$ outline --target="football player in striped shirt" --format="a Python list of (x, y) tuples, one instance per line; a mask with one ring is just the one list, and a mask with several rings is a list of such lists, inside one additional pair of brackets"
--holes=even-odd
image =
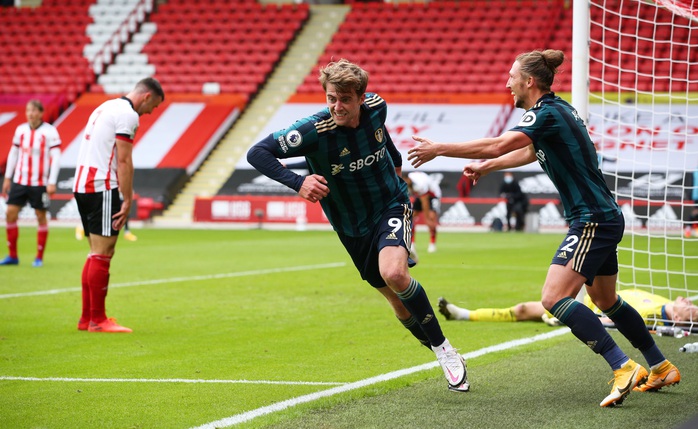
[(73, 191), (90, 250), (82, 271), (82, 312), (77, 329), (92, 332), (133, 332), (128, 328), (121, 326), (113, 319), (106, 316), (105, 304), (108, 287), (110, 265), (120, 229), (124, 226), (131, 208), (133, 196), (133, 175), (132, 148), (141, 115), (149, 114), (165, 100), (164, 92), (159, 82), (153, 78), (145, 78), (138, 82), (132, 91), (122, 97), (106, 101), (96, 108), (89, 118), (80, 144), (74, 180)]
[(43, 121), (44, 106), (39, 100), (29, 100), (26, 106), (26, 114), (27, 122), (18, 126), (15, 132), (8, 158), (1, 194), (7, 195), (6, 231), (9, 255), (1, 261), (0, 265), (19, 265), (17, 246), (19, 231), (17, 222), (21, 208), (28, 203), (35, 211), (38, 223), (37, 238), (37, 252), (33, 264), (34, 268), (43, 266), (43, 257), (48, 237), (50, 197), (55, 193), (59, 169), (60, 149), (61, 141), (58, 132), (54, 126)]
[[(570, 329), (576, 337), (605, 359), (615, 374), (612, 392), (599, 404), (603, 407), (620, 405), (633, 388), (653, 390), (680, 382), (679, 370), (666, 359), (655, 343), (639, 313), (615, 293), (618, 269), (617, 246), (624, 234), (624, 218), (599, 169), (596, 151), (582, 119), (574, 108), (551, 91), (554, 77), (564, 60), (564, 53), (555, 49), (519, 54), (512, 66), (506, 86), (512, 92), (515, 106), (526, 110), (518, 125), (498, 137), (479, 139), (467, 142), (445, 144), (414, 136), (419, 145), (408, 151), (408, 158), (416, 168), (437, 156), (445, 156), (487, 160), (467, 164), (463, 173), (475, 181), (493, 171), (521, 166), (537, 160), (557, 188), (569, 227), (568, 233), (556, 252), (548, 271), (542, 294), (542, 306)], [(591, 309), (574, 299), (585, 284), (587, 293), (596, 306), (612, 320), (618, 330), (640, 351), (650, 367), (650, 372), (632, 360), (620, 349)]]
[[(369, 74), (357, 65), (343, 59), (330, 63), (320, 70), (320, 82), (325, 92), (327, 107), (314, 115), (300, 119), (288, 128), (273, 133), (253, 146), (246, 158), (258, 171), (298, 192), (301, 197), (312, 203), (320, 203), (325, 214), (364, 280), (379, 291), (388, 301), (399, 320), (421, 343), (434, 351), (447, 379), (450, 390), (463, 392), (469, 389), (465, 362), (444, 336), (425, 292), (420, 283), (410, 276), (408, 254), (411, 238), (412, 209), (406, 184), (399, 176), (402, 160), (385, 127), (387, 103), (376, 94), (366, 92)], [(304, 156), (311, 174), (300, 176), (280, 163), (279, 159), (294, 157)]]

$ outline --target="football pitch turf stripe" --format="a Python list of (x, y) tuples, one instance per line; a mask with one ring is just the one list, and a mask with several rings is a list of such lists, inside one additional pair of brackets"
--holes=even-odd
[(195, 379), (139, 379), (95, 378), (74, 378), (52, 377), (28, 377), (0, 376), (0, 380), (17, 381), (37, 381), (60, 382), (91, 382), (128, 383), (177, 383), (200, 384), (247, 384), (292, 385), (307, 385), (334, 386), (346, 384), (342, 382), (318, 382), (296, 381), (247, 380), (217, 380)]
[[(178, 277), (140, 281), (134, 282), (116, 283), (108, 285), (110, 289), (115, 288), (140, 286), (192, 281), (203, 281), (216, 279), (240, 277), (278, 273), (287, 272), (303, 271), (341, 267), (347, 264), (343, 262), (332, 263), (268, 269), (204, 275), (184, 277)], [(73, 292), (81, 292), (81, 287), (75, 287), (71, 288), (55, 289), (50, 290), (7, 294), (0, 295), (0, 299), (59, 294)]]
[[(506, 265), (478, 265), (456, 264), (448, 264), (430, 263), (429, 268), (435, 268), (461, 269), (471, 271), (475, 270), (484, 271), (512, 271), (519, 272), (523, 271), (534, 272), (547, 272), (548, 266), (535, 266), (525, 267)], [(417, 267), (419, 267), (418, 263)]]
[[(388, 373), (351, 383), (346, 384), (326, 390), (301, 396), (249, 411), (202, 425), (191, 429), (214, 429), (227, 427), (246, 422), (258, 417), (287, 409), (294, 406), (343, 393), (418, 372), (432, 369), (439, 365), (437, 360), (429, 363)], [(476, 350), (462, 355), (466, 360), (482, 356), (491, 353), (505, 350), (524, 345), (546, 340), (569, 333), (570, 328), (561, 328), (547, 333), (510, 341)]]

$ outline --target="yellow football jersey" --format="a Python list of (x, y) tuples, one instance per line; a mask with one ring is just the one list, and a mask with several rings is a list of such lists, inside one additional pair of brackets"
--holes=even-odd
[[(644, 320), (655, 319), (662, 319), (662, 309), (664, 305), (673, 301), (666, 298), (643, 290), (636, 289), (618, 290), (618, 295), (631, 306), (637, 310)], [(583, 302), (596, 313), (603, 314), (591, 301), (590, 296), (586, 295)]]

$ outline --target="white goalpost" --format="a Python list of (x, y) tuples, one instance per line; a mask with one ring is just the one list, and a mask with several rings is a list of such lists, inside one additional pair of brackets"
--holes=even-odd
[[(693, 228), (692, 220), (698, 213), (698, 8), (691, 0), (575, 0), (573, 6), (572, 103), (587, 122), (590, 134), (598, 149), (601, 169), (623, 210), (626, 222), (625, 238), (619, 249), (619, 289), (638, 288), (672, 299), (682, 296), (698, 301), (698, 229)], [(690, 328), (698, 332), (698, 320), (692, 320)]]

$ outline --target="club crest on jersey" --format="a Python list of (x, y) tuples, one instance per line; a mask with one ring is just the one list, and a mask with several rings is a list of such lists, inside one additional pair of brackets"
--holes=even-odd
[(383, 141), (384, 135), (383, 130), (384, 129), (380, 128), (376, 130), (374, 135), (376, 139), (376, 141), (381, 142)]
[(528, 111), (523, 116), (517, 126), (521, 126), (523, 127), (533, 125), (536, 121), (536, 116), (534, 112)]
[(287, 142), (290, 147), (295, 147), (299, 146), (302, 142), (302, 136), (300, 132), (296, 130), (291, 130), (293, 131), (288, 132), (285, 137)]

